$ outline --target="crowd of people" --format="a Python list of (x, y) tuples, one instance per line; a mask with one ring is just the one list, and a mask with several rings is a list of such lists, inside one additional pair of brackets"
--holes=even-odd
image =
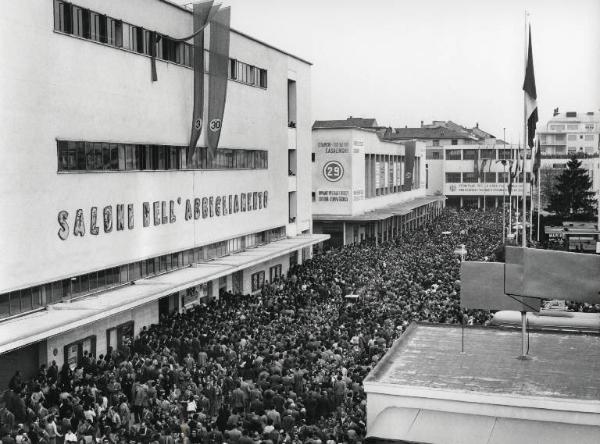
[[(467, 259), (491, 260), (501, 240), (501, 212), (445, 210), (441, 216), (416, 230), (386, 243), (353, 245), (327, 251), (290, 270), (287, 276), (269, 283), (257, 295), (223, 295), (218, 299), (161, 319), (159, 323), (144, 328), (130, 344), (97, 356), (86, 353), (76, 367), (42, 366), (36, 378), (25, 381), (17, 371), (0, 405), (0, 432), (3, 443), (63, 443), (78, 442), (129, 443), (303, 443), (361, 443), (366, 433), (366, 400), (361, 381), (412, 321), (485, 323), (489, 315), (483, 312), (464, 313), (460, 307), (459, 259), (454, 251), (460, 243), (466, 245)], [(351, 293), (359, 298), (346, 298)]]

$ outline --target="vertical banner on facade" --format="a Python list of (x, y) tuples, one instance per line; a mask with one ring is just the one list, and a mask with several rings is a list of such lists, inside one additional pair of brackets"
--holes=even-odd
[[(187, 152), (187, 161), (189, 166), (192, 162), (192, 156), (202, 130), (203, 122), (204, 92), (204, 31), (194, 33), (193, 48), (194, 48), (193, 55), (194, 82), (193, 97), (193, 113), (191, 133), (189, 146)], [(205, 27), (213, 6), (213, 0), (201, 3), (195, 3), (193, 6), (193, 30), (199, 30)]]
[(375, 161), (375, 188), (376, 190), (380, 188), (381, 184), (380, 183), (380, 172), (379, 174), (380, 168), (380, 162)]
[(404, 182), (403, 191), (408, 191), (412, 190), (413, 186), (413, 173), (415, 161), (415, 143), (410, 143), (405, 145), (405, 165)]
[(210, 23), (210, 48), (209, 81), (208, 120), (208, 134), (207, 138), (208, 152), (211, 157), (215, 156), (219, 141), (221, 131), (226, 98), (226, 94), (228, 78), (229, 60), (230, 32), (230, 7), (220, 9)]

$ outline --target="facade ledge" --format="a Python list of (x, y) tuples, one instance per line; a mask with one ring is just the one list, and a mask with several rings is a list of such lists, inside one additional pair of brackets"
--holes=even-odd
[(92, 323), (97, 321), (157, 300), (173, 293), (220, 278), (289, 253), (327, 240), (331, 236), (320, 234), (310, 234), (288, 238), (204, 263), (178, 270), (151, 278), (146, 278), (135, 281), (130, 285), (73, 301), (50, 305), (46, 310), (34, 312), (15, 319), (11, 319), (0, 323), (0, 354), (8, 352)]

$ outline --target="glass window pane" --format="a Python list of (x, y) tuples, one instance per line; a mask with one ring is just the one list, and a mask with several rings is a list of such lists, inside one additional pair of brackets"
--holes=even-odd
[(52, 300), (55, 302), (60, 302), (64, 295), (63, 290), (62, 281), (57, 281), (52, 283)]
[(110, 155), (110, 149), (109, 144), (106, 143), (102, 143), (102, 159), (103, 169), (106, 169), (104, 170), (110, 169), (111, 156)]
[(3, 293), (5, 294), (0, 294), (0, 318), (6, 317), (10, 315), (10, 293)]
[(118, 145), (116, 144), (111, 144), (110, 147), (110, 169), (113, 170), (118, 170), (119, 168), (119, 152)]
[[(125, 265), (121, 267), (120, 268), (120, 278), (114, 283), (125, 283), (129, 281), (128, 272), (128, 267), (129, 266)], [(117, 268), (116, 270), (118, 271), (119, 269)]]
[(133, 145), (126, 145), (125, 148), (125, 154), (126, 166), (126, 170), (132, 170), (133, 168)]
[(21, 312), (20, 301), (20, 291), (10, 292), (10, 314), (12, 315), (17, 314)]
[(98, 288), (97, 276), (97, 272), (93, 272), (89, 274), (88, 275), (89, 287), (90, 291), (92, 291)]
[(106, 284), (105, 274), (105, 270), (101, 270), (96, 274), (98, 275), (97, 286), (99, 288), (101, 288), (105, 286)]
[(32, 310), (32, 295), (31, 288), (27, 289), (21, 290), (20, 294), (21, 302), (21, 311), (23, 312)]

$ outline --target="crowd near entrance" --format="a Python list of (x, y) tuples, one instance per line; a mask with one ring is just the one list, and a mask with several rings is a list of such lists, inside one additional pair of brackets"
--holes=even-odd
[(355, 443), (363, 440), (366, 430), (366, 401), (361, 382), (411, 321), (458, 323), (468, 317), (472, 323), (485, 323), (489, 317), (483, 312), (463, 313), (460, 308), (459, 260), (454, 253), (457, 245), (465, 243), (469, 260), (491, 259), (502, 238), (501, 211), (445, 211), (435, 220), (426, 220), (418, 231), (404, 232), (395, 239), (367, 242), (330, 250), (291, 268), (285, 277), (274, 269), (261, 291), (248, 297), (224, 292), (220, 298), (205, 298), (206, 303), (187, 308), (174, 307), (170, 297), (160, 301), (161, 322), (144, 328), (136, 338), (132, 336), (133, 326), (128, 324), (107, 333), (112, 347), (106, 355), (96, 355), (92, 341), (75, 344), (63, 367), (42, 365), (35, 378), (26, 381), (18, 371), (13, 375), (0, 403), (0, 432), (2, 439), (23, 442), (24, 436), (36, 443), (76, 442), (209, 443)]

